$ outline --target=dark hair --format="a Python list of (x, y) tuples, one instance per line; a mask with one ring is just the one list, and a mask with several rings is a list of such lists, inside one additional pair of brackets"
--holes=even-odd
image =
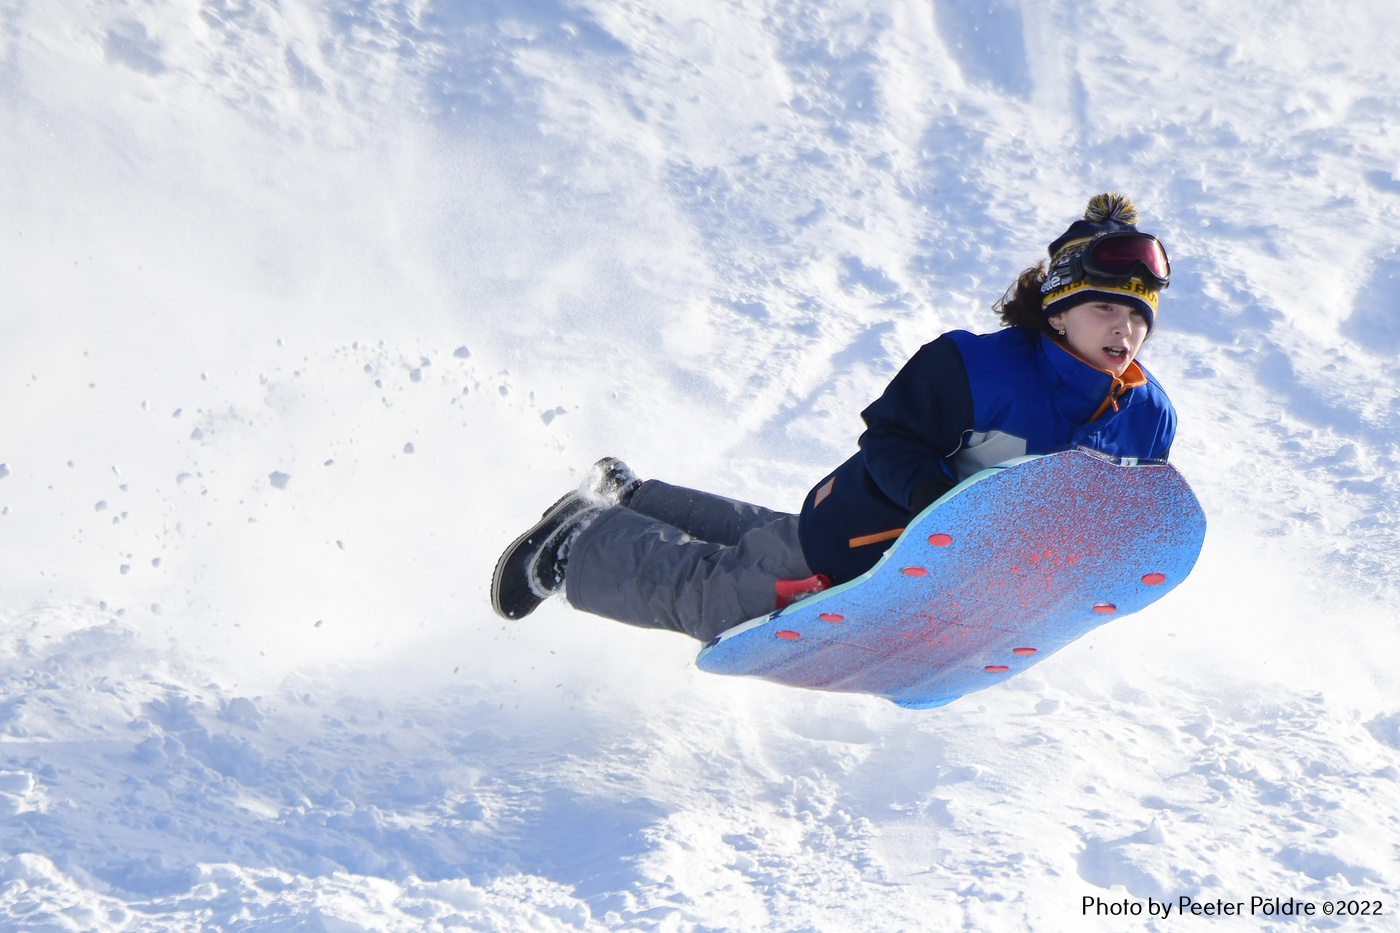
[(1041, 297), (1041, 286), (1047, 275), (1046, 263), (1042, 261), (1035, 266), (1024, 270), (1013, 284), (992, 307), (998, 313), (1003, 325), (1052, 334), (1054, 330), (1042, 314)]

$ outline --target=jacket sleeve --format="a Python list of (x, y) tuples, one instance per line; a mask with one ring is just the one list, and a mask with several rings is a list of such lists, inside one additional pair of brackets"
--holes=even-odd
[(1139, 450), (1147, 450), (1145, 457), (1158, 460), (1167, 460), (1176, 434), (1178, 418), (1177, 413), (1166, 392), (1157, 380), (1149, 374), (1149, 384), (1146, 388), (1149, 410), (1156, 416), (1148, 415), (1144, 424), (1134, 432)]
[(1156, 459), (1167, 460), (1174, 440), (1177, 424), (1177, 415), (1173, 406), (1168, 403), (1159, 422), (1153, 445), (1152, 457)]
[(909, 508), (917, 497), (922, 508), (955, 483), (944, 461), (961, 447), (964, 433), (973, 427), (973, 408), (971, 392), (964, 361), (954, 341), (946, 334), (921, 348), (897, 374), (880, 397), (861, 413), (868, 428), (858, 441), (869, 473), (887, 499)]

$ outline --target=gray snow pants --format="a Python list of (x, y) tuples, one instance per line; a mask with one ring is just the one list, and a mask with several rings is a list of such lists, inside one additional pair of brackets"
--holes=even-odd
[(811, 576), (798, 539), (798, 517), (710, 494), (650, 479), (635, 492), (626, 507), (611, 507), (587, 526), (571, 547), (566, 568), (565, 597), (573, 607), (632, 625), (679, 631), (705, 642), (732, 626), (775, 610), (775, 583), (780, 579), (804, 579)]

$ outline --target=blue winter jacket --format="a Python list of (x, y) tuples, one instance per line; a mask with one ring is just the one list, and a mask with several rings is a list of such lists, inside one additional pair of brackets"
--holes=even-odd
[(816, 485), (806, 497), (799, 522), (799, 536), (808, 566), (839, 584), (869, 570), (911, 519), (911, 506), (921, 509), (940, 493), (988, 466), (1022, 455), (1047, 453), (1071, 447), (1087, 447), (1119, 458), (1166, 459), (1175, 434), (1176, 414), (1161, 384), (1134, 361), (1120, 379), (1090, 365), (1045, 335), (1015, 327), (981, 335), (953, 330), (921, 348), (893, 379), (883, 394), (861, 414), (868, 428), (859, 439), (859, 451)]

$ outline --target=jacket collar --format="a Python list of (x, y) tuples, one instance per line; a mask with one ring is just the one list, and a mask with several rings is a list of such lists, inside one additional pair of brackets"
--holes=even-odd
[(1131, 362), (1121, 377), (1092, 365), (1075, 354), (1065, 345), (1041, 333), (1041, 353), (1057, 386), (1057, 395), (1062, 411), (1073, 421), (1080, 424), (1094, 421), (1110, 409), (1117, 411), (1117, 400), (1129, 390), (1147, 384), (1146, 374), (1135, 360)]

